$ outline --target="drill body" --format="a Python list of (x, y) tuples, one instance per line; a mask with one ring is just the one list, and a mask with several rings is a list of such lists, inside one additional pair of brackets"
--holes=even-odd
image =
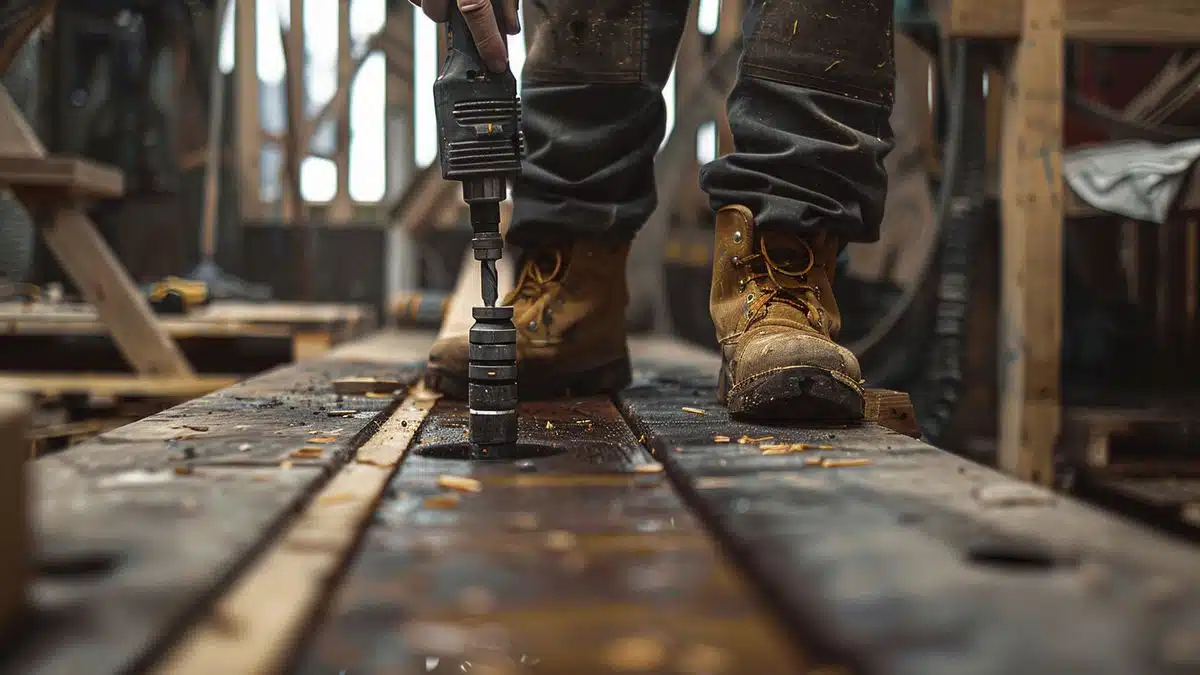
[[(449, 47), (446, 61), (433, 89), (439, 138), (439, 152), (443, 178), (462, 182), (463, 197), (470, 209), (474, 256), (481, 264), (483, 305), (472, 309), (475, 322), (470, 331), (469, 376), (470, 438), (475, 458), (502, 459), (516, 450), (518, 414), (516, 339), (511, 307), (497, 307), (498, 285), (496, 262), (502, 257), (503, 239), (500, 230), (500, 204), (507, 196), (507, 182), (518, 174), (524, 150), (515, 77), (509, 68), (502, 73), (490, 72), (480, 57), (463, 16), (455, 4), (448, 24)], [(497, 24), (503, 26), (499, 0), (494, 0)]]

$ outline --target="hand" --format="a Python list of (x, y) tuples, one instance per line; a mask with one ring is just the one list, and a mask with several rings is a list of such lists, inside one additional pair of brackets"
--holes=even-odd
[[(500, 31), (513, 35), (520, 33), (520, 24), (518, 10), (518, 0), (409, 0), (415, 5), (421, 8), (426, 15), (433, 20), (440, 23), (448, 21), (451, 9), (451, 2), (456, 2), (467, 24), (481, 57), (490, 70), (497, 72), (503, 72), (508, 66), (506, 43)], [(505, 26), (498, 26), (493, 8), (493, 2), (503, 3), (503, 14)]]

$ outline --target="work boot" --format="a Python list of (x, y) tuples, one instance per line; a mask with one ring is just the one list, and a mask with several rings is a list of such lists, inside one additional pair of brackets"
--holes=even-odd
[[(541, 248), (522, 257), (518, 282), (501, 304), (514, 306), (513, 322), (517, 331), (518, 391), (521, 399), (531, 400), (612, 393), (629, 384), (631, 373), (626, 339), (625, 308), (629, 298), (624, 273), (630, 245), (611, 246), (593, 241), (579, 241), (570, 246)], [(432, 347), (426, 372), (426, 384), (450, 398), (466, 399), (470, 341), (465, 331), (438, 339)]]
[(839, 420), (862, 419), (864, 404), (859, 364), (853, 353), (834, 342), (842, 320), (831, 288), (839, 245), (835, 237), (827, 234), (803, 235), (786, 232), (755, 232), (753, 213), (742, 205), (723, 207), (717, 214), (714, 266), (710, 307), (723, 357), (717, 396), (734, 416), (768, 420)]

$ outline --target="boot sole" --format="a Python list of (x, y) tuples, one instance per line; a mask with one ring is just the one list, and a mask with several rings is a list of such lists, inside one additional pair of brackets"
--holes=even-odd
[[(567, 376), (546, 380), (533, 379), (522, 373), (518, 374), (518, 394), (521, 401), (528, 401), (558, 399), (576, 396), (589, 396), (613, 394), (625, 388), (632, 380), (630, 360), (627, 356), (619, 360)], [(424, 377), (427, 386), (451, 400), (466, 400), (468, 396), (468, 381), (465, 376), (430, 364), (426, 369)]]
[(865, 404), (863, 387), (840, 373), (813, 366), (793, 366), (774, 370), (728, 388), (729, 377), (723, 366), (718, 391), (718, 401), (727, 406), (732, 416), (744, 419), (768, 421), (854, 421), (863, 419)]

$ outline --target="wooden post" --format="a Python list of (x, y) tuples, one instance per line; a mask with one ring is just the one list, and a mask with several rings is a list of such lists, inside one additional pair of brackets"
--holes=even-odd
[(30, 410), (25, 397), (12, 393), (0, 393), (0, 636), (6, 635), (15, 625), (25, 605), (28, 587), (32, 577), (32, 539), (29, 521), (29, 493), (24, 463), (29, 453), (28, 433)]
[(236, 0), (234, 38), (235, 44), (236, 147), (238, 162), (241, 219), (260, 218), (263, 212), (261, 197), (261, 154), (263, 137), (259, 109), (260, 84), (257, 72), (257, 0)]
[(307, 66), (305, 32), (303, 20), (305, 0), (289, 0), (289, 11), (290, 21), (287, 31), (283, 35), (283, 49), (285, 57), (285, 73), (287, 112), (287, 129), (285, 137), (285, 160), (282, 167), (285, 180), (281, 181), (283, 204), (283, 220), (288, 223), (302, 223), (306, 220), (305, 205), (300, 189), (300, 175), (302, 163), (308, 152), (308, 140), (310, 136), (306, 116), (306, 96), (305, 75)]
[[(741, 37), (741, 25), (744, 7), (744, 3), (739, 0), (721, 0), (720, 5), (717, 31), (713, 43), (713, 51), (718, 54), (731, 47)], [(716, 121), (718, 138), (717, 156), (722, 156), (733, 152), (734, 145), (732, 132), (729, 124), (726, 104), (723, 100), (717, 107)]]
[(1062, 169), (1063, 70), (1064, 54), (1064, 0), (1023, 0), (1023, 29), (1010, 65), (1002, 157), (1002, 236), (999, 466), (1021, 478), (1044, 484), (1053, 483), (1053, 457), (1061, 426), (1060, 393), (1060, 359), (1062, 328), (1062, 235), (1064, 208)]
[(337, 57), (338, 87), (346, 96), (347, 104), (336, 119), (336, 147), (334, 158), (337, 174), (337, 188), (328, 213), (328, 219), (331, 224), (343, 224), (349, 222), (353, 215), (353, 206), (349, 190), (349, 160), (351, 135), (350, 116), (354, 68), (351, 46), (350, 15), (350, 2), (343, 0), (338, 3), (338, 52)]

